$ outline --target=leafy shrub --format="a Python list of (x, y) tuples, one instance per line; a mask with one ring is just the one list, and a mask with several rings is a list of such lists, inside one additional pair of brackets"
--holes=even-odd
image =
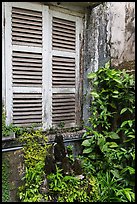
[(47, 195), (46, 194), (45, 199), (52, 201), (65, 202), (90, 202), (97, 201), (98, 199), (98, 190), (96, 181), (94, 177), (90, 174), (90, 176), (86, 176), (82, 179), (76, 176), (72, 175), (63, 175), (62, 170), (56, 166), (56, 173), (52, 173), (48, 175), (49, 187), (49, 191)]
[(2, 108), (2, 136), (5, 137), (13, 135), (11, 134), (16, 134), (16, 136), (18, 136), (24, 133), (25, 132), (27, 132), (27, 128), (23, 127), (25, 128), (22, 127), (18, 127), (12, 124), (12, 123), (8, 125), (6, 125), (6, 115), (5, 110), (3, 105)]
[[(83, 154), (88, 158), (84, 159), (85, 163), (84, 165), (85, 169), (89, 169), (98, 177), (98, 181), (100, 184), (101, 194), (101, 198), (100, 196), (102, 202), (107, 201), (134, 201), (135, 171), (135, 110), (135, 83), (133, 75), (130, 75), (125, 72), (125, 70), (119, 71), (121, 70), (112, 69), (108, 62), (104, 67), (100, 68), (97, 72), (89, 74), (88, 77), (91, 83), (91, 89), (92, 87), (91, 96), (91, 116), (89, 119), (90, 125), (86, 127), (86, 132), (83, 136), (85, 139), (82, 144), (83, 148), (84, 146)], [(109, 191), (109, 186), (105, 185), (105, 189), (102, 182), (108, 179), (108, 177), (114, 186), (115, 190), (112, 188), (113, 193)]]
[(19, 140), (22, 144), (23, 142), (23, 147), (25, 166), (25, 173), (23, 178), (24, 184), (24, 185), (19, 187), (19, 196), (21, 201), (26, 202), (40, 202), (43, 197), (43, 196), (40, 192), (40, 187), (45, 175), (44, 174), (45, 158), (48, 151), (48, 149), (50, 145), (47, 144), (47, 137), (43, 134), (41, 130), (34, 130), (31, 132), (27, 132), (23, 133), (23, 135), (19, 137)]

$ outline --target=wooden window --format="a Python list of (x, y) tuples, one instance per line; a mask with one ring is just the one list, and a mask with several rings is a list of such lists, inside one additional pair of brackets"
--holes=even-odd
[(5, 51), (4, 66), (6, 74), (6, 100), (7, 124), (12, 123), (19, 126), (29, 126), (35, 123), (36, 124), (44, 129), (54, 126), (58, 126), (60, 123), (64, 123), (64, 127), (74, 127), (79, 126), (79, 115), (78, 111), (79, 101), (79, 66), (80, 44), (79, 35), (82, 29), (82, 22), (81, 18), (48, 9), (49, 7), (38, 3), (20, 2), (4, 2), (5, 10), (5, 26), (4, 37), (5, 45), (4, 49)]

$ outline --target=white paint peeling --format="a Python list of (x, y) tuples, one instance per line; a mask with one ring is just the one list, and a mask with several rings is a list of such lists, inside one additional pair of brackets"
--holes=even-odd
[[(130, 29), (132, 25), (134, 28), (134, 22), (135, 21), (131, 22), (131, 18), (136, 18), (133, 16), (131, 17), (131, 15), (135, 7), (135, 6), (134, 2), (109, 2), (109, 23), (111, 27), (110, 34), (108, 35), (111, 35), (111, 48), (110, 53), (111, 51), (112, 64), (116, 66), (124, 61), (127, 61), (134, 60), (135, 56), (134, 55), (134, 50), (135, 46), (134, 41), (134, 34), (132, 38), (129, 37), (133, 34), (134, 31)], [(128, 19), (130, 26), (129, 30), (127, 30), (126, 19), (128, 15)], [(128, 39), (128, 38), (130, 38), (130, 43)], [(126, 11), (127, 7), (129, 9)]]

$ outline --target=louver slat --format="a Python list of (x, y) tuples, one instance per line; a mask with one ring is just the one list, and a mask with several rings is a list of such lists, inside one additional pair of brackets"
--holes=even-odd
[(12, 60), (12, 70), (13, 86), (42, 86), (42, 54), (40, 53), (33, 53), (27, 52), (13, 51)]
[(75, 59), (73, 58), (57, 56), (53, 56), (52, 63), (52, 86), (57, 88), (58, 87), (75, 87)]
[(22, 45), (41, 46), (42, 46), (42, 12), (32, 11), (31, 10), (15, 8), (13, 6), (12, 11), (12, 44)]
[(56, 125), (62, 122), (66, 123), (64, 124), (75, 123), (75, 94), (72, 94), (68, 93), (70, 94), (65, 93), (59, 94), (61, 93), (53, 93), (52, 102), (52, 121), (53, 125)]
[(34, 123), (41, 123), (42, 121), (42, 94), (40, 93), (13, 93), (13, 124), (20, 126), (29, 126)]
[(75, 22), (58, 18), (54, 17), (53, 17), (52, 34), (52, 45), (53, 49), (57, 50), (61, 50), (75, 52), (75, 37), (76, 33), (75, 26)]

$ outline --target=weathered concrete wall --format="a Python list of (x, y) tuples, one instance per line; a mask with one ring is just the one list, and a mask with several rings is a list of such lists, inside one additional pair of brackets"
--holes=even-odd
[(108, 4), (109, 26), (110, 28), (110, 41), (111, 45), (110, 47), (111, 61), (112, 65), (117, 66), (122, 63), (124, 62), (131, 61), (135, 60), (135, 2), (111, 2), (109, 3)]
[(102, 4), (92, 9), (89, 9), (87, 14), (86, 17), (86, 25), (84, 33), (85, 44), (84, 49), (84, 77), (83, 90), (84, 94), (83, 101), (83, 115), (84, 123), (88, 125), (88, 119), (90, 115), (89, 111), (90, 109), (90, 98), (91, 98), (89, 94), (91, 89), (89, 85), (89, 82), (87, 78), (87, 74), (91, 72), (97, 71), (98, 67), (103, 66), (110, 58), (110, 52), (109, 43), (107, 43), (108, 39), (107, 40), (108, 37), (107, 32), (108, 34), (107, 21), (108, 15), (106, 11), (108, 9), (107, 8), (106, 4)]
[[(21, 180), (24, 174), (24, 169), (23, 154), (22, 150), (16, 150), (18, 151), (13, 151), (3, 152), (2, 155), (2, 164), (6, 158), (8, 161), (8, 180), (7, 182), (9, 186), (9, 201), (7, 202), (19, 202), (18, 187), (22, 185), (23, 183), (23, 181)], [(4, 200), (3, 202), (5, 202)], [(3, 178), (2, 179), (3, 181)]]
[(85, 29), (84, 34), (85, 41), (84, 54), (84, 79), (83, 88), (84, 92), (83, 105), (83, 119), (85, 124), (88, 124), (88, 119), (90, 115), (89, 111), (90, 107), (90, 87), (89, 83), (87, 79), (87, 75), (88, 73), (96, 71), (100, 66), (104, 66), (105, 62), (111, 59), (111, 65), (115, 67), (120, 66), (117, 68), (124, 68), (129, 70), (133, 70), (135, 63), (134, 64), (135, 58), (135, 2), (106, 2), (92, 9), (90, 8), (86, 16), (87, 17)]

